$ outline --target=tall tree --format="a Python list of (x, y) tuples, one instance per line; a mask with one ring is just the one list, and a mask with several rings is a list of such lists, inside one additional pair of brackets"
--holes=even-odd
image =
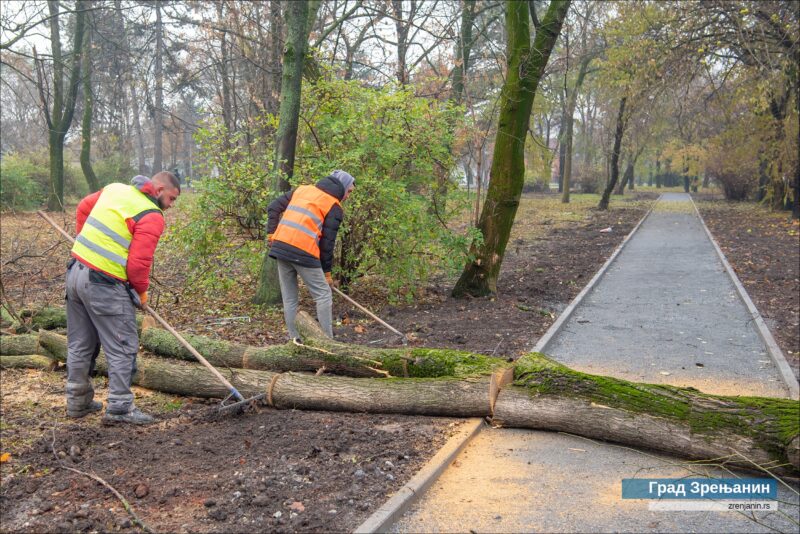
[(617, 115), (613, 149), (612, 150), (610, 165), (610, 174), (598, 206), (598, 210), (607, 210), (609, 206), (610, 197), (619, 178), (619, 160), (622, 140), (625, 128), (625, 110), (627, 97), (622, 97), (619, 103), (619, 107)]
[[(100, 184), (91, 165), (91, 154), (92, 126), (94, 106), (94, 95), (92, 85), (92, 60), (93, 16), (89, 13), (85, 31), (85, 38), (83, 48), (82, 72), (83, 84), (83, 114), (81, 128), (81, 143), (80, 162), (82, 170), (90, 191), (94, 192), (100, 189)], [(91, 0), (88, 0), (87, 7), (91, 7)]]
[[(471, 254), (475, 259), (468, 264), (452, 291), (454, 296), (481, 296), (496, 293), (499, 273), (508, 240), (518, 206), (524, 180), (524, 147), (529, 128), (531, 111), (537, 88), (569, 7), (570, 0), (552, 0), (542, 21), (537, 24), (536, 12), (529, 12), (529, 3), (510, 0), (506, 4), (507, 54), (507, 72), (501, 98), (501, 108), (492, 164), (490, 182), (478, 226), (483, 236), (483, 243), (471, 246)], [(536, 31), (532, 47), (530, 35), (530, 21), (532, 17)]]
[[(307, 52), (309, 34), (321, 2), (316, 0), (309, 2), (292, 2), (287, 6), (286, 15), (287, 36), (283, 52), (281, 99), (278, 130), (276, 136), (276, 150), (273, 171), (274, 181), (271, 188), (276, 194), (290, 190), (289, 179), (293, 176), (299, 120), (304, 63)], [(268, 257), (268, 251), (264, 257), (259, 284), (254, 301), (259, 304), (280, 304), (281, 298), (277, 275), (277, 266), (274, 260)]]
[(67, 59), (61, 49), (60, 20), (60, 9), (58, 0), (49, 0), (48, 5), (50, 16), (50, 40), (53, 64), (52, 94), (49, 94), (44, 65), (34, 48), (34, 56), (37, 68), (37, 83), (43, 112), (49, 131), (50, 179), (50, 189), (48, 199), (48, 209), (52, 211), (64, 211), (64, 141), (72, 122), (80, 79), (82, 48), (83, 44), (86, 13), (85, 1), (77, 1), (74, 17), (74, 28), (72, 43), (70, 72), (67, 87), (64, 86), (64, 72)]
[(163, 83), (164, 79), (163, 66), (164, 45), (163, 42), (163, 23), (160, 2), (155, 2), (156, 25), (155, 30), (156, 46), (154, 66), (155, 88), (154, 125), (153, 131), (154, 139), (154, 148), (152, 173), (155, 174), (163, 169), (163, 142), (162, 138), (163, 130)]

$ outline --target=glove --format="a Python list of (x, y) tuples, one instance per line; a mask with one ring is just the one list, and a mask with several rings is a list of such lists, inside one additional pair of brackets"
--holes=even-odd
[(139, 293), (138, 292), (142, 310), (146, 306), (148, 298), (148, 294), (146, 290), (145, 292)]
[(334, 282), (332, 278), (332, 276), (330, 272), (326, 272), (324, 273), (326, 282), (331, 286), (334, 286)]

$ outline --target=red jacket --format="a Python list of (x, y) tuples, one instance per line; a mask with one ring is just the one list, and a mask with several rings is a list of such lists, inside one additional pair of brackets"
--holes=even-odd
[[(139, 293), (145, 292), (149, 286), (149, 277), (155, 250), (165, 226), (163, 214), (159, 212), (149, 212), (137, 220), (131, 219), (126, 220), (128, 228), (132, 235), (126, 269), (128, 281), (133, 289)], [(85, 197), (79, 204), (76, 211), (76, 235), (80, 233), (86, 220), (90, 214), (102, 192), (101, 190)], [(141, 192), (150, 197), (156, 203), (154, 185), (148, 181), (138, 188)], [(106, 272), (99, 269), (73, 254), (79, 260), (95, 270)]]

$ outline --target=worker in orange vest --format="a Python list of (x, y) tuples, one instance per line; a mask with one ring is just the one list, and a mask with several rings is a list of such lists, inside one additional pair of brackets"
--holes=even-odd
[(332, 339), (332, 292), (329, 286), (333, 283), (331, 273), (336, 236), (344, 215), (341, 204), (350, 195), (355, 185), (355, 179), (349, 174), (341, 170), (336, 170), (315, 185), (302, 185), (284, 194), (269, 204), (267, 230), (270, 249), (269, 256), (277, 260), (286, 326), (291, 339), (299, 338), (295, 323), (298, 305), (298, 287), (297, 276), (300, 275), (315, 301), (318, 320), (324, 332)]

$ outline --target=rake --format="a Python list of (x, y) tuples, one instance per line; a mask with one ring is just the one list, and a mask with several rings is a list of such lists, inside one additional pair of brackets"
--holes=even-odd
[[(151, 315), (156, 321), (173, 335), (178, 341), (226, 387), (229, 393), (228, 397), (223, 399), (218, 410), (220, 413), (229, 414), (240, 413), (253, 408), (257, 402), (262, 401), (266, 396), (266, 394), (260, 394), (246, 399), (235, 387), (163, 318), (148, 305), (144, 304), (141, 308)], [(48, 216), (41, 210), (36, 212), (40, 216), (71, 242), (75, 242), (73, 238)]]

